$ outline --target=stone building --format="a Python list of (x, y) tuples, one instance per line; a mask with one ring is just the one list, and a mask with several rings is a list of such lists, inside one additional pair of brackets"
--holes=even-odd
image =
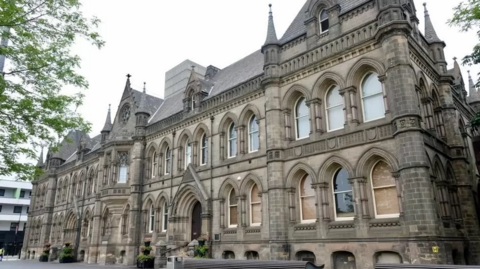
[(171, 93), (163, 100), (132, 89), (128, 78), (117, 113), (111, 122), (110, 109), (101, 135), (93, 138), (79, 132), (70, 132), (71, 143), (64, 143), (59, 152), (49, 153), (44, 166), (46, 174), (35, 181), (23, 254), (24, 258), (37, 258), (45, 241), (59, 247), (68, 240), (78, 249), (79, 259), (89, 263), (133, 265), (143, 239), (150, 238), (156, 248), (167, 248), (167, 256), (182, 251), (185, 245), (201, 236), (210, 237), (212, 257), (232, 259), (312, 260), (329, 268), (370, 268), (377, 262), (480, 264), (479, 231), (477, 212), (477, 173), (470, 134), (464, 129), (474, 112), (457, 62), (449, 71), (444, 54), (445, 43), (436, 34), (425, 6), (424, 35), (418, 28), (420, 17), (412, 0), (308, 0), (283, 36), (278, 40), (270, 11), (266, 41), (257, 51), (223, 69), (209, 66), (200, 75), (193, 70), (184, 89)]

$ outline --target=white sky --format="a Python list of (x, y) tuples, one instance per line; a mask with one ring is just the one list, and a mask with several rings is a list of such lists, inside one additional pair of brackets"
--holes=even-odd
[[(272, 3), (277, 34), (279, 39), (307, 0), (246, 0), (242, 1), (210, 0), (184, 0), (180, 1), (154, 0), (83, 0), (83, 10), (87, 16), (95, 15), (102, 20), (99, 31), (106, 44), (100, 51), (86, 42), (80, 42), (71, 50), (82, 58), (81, 74), (85, 76), (90, 84), (90, 88), (83, 92), (86, 96), (80, 111), (85, 119), (93, 124), (91, 136), (99, 134), (103, 126), (108, 106), (112, 103), (112, 112), (114, 116), (124, 88), (127, 73), (132, 74), (132, 87), (139, 90), (143, 88), (143, 82), (147, 82), (147, 93), (163, 98), (165, 72), (184, 60), (189, 59), (203, 66), (212, 65), (223, 68), (259, 49), (265, 41), (268, 17), (268, 4)], [(421, 21), (420, 29), (423, 33), (423, 2), (427, 2), (427, 6), (438, 36), (447, 43), (446, 56), (449, 62), (448, 68), (452, 68), (453, 64), (452, 58), (456, 56), (460, 59), (471, 51), (478, 40), (474, 31), (463, 33), (457, 28), (450, 27), (446, 23), (453, 14), (452, 8), (459, 4), (461, 0), (429, 0), (423, 1), (415, 0), (417, 14)], [(480, 72), (480, 67), (462, 67), (464, 78), (467, 82), (467, 69), (471, 70), (473, 75)]]

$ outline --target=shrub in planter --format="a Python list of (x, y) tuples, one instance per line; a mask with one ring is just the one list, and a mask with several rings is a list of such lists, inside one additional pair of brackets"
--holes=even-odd
[(49, 258), (50, 248), (51, 244), (49, 243), (47, 243), (44, 245), (43, 252), (40, 256), (39, 261), (42, 262), (48, 262)]
[(70, 247), (70, 243), (65, 243), (65, 245), (63, 248), (61, 254), (60, 252), (59, 261), (61, 263), (73, 263), (74, 261), (74, 257), (72, 253), (73, 251), (72, 247)]
[(149, 240), (145, 240), (144, 244), (145, 245), (141, 247), (142, 254), (138, 255), (137, 258), (137, 268), (154, 268), (154, 260), (156, 258), (152, 255), (150, 255), (152, 248), (150, 245), (151, 241)]

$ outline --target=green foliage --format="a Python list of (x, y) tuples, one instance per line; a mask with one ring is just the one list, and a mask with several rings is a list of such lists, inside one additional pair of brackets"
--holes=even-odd
[(152, 260), (155, 258), (154, 256), (150, 255), (141, 254), (137, 256), (137, 260), (141, 262)]
[(34, 149), (41, 145), (49, 145), (54, 149), (59, 142), (72, 128), (88, 132), (91, 126), (76, 112), (76, 108), (82, 104), (83, 94), (66, 95), (61, 92), (63, 86), (68, 85), (83, 89), (88, 87), (87, 80), (76, 71), (80, 66), (80, 57), (71, 53), (70, 48), (79, 39), (86, 40), (100, 49), (104, 44), (98, 33), (94, 31), (100, 21), (96, 18), (86, 18), (80, 10), (80, 0), (0, 0), (0, 34), (9, 41), (7, 47), (0, 47), (0, 55), (5, 55), (9, 63), (0, 78), (0, 176), (16, 173), (20, 179), (30, 180), (39, 176), (42, 172), (32, 164), (21, 162), (19, 158), (25, 156), (30, 159), (37, 159)]
[(73, 256), (72, 251), (73, 251), (72, 247), (68, 246), (65, 246), (62, 250), (62, 251), (59, 256), (61, 257), (59, 258), (72, 258)]
[(41, 257), (49, 257), (49, 253), (43, 253), (42, 252)]
[(142, 252), (147, 251), (151, 251), (152, 249), (152, 247), (150, 246), (142, 246), (141, 249)]
[(200, 245), (195, 247), (195, 251), (197, 255), (195, 258), (207, 258), (208, 254), (209, 247), (206, 245), (200, 246)]

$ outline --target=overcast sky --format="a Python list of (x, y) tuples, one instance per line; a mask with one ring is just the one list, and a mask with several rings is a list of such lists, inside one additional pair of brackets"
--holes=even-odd
[[(106, 43), (105, 47), (99, 50), (85, 42), (78, 42), (72, 51), (82, 58), (81, 74), (85, 76), (91, 85), (85, 92), (86, 97), (80, 111), (86, 120), (93, 124), (91, 136), (99, 134), (103, 126), (108, 106), (112, 103), (112, 112), (114, 116), (124, 88), (127, 73), (130, 73), (133, 88), (141, 90), (145, 81), (148, 93), (163, 98), (165, 72), (184, 60), (189, 59), (203, 66), (212, 65), (223, 68), (259, 49), (265, 40), (268, 16), (268, 4), (272, 3), (277, 34), (279, 39), (307, 0), (251, 0), (237, 1), (215, 0), (184, 0), (180, 1), (150, 0), (83, 0), (83, 9), (87, 16), (95, 15), (102, 20), (99, 31)], [(452, 9), (462, 1), (458, 0), (432, 0), (414, 1), (421, 21), (420, 29), (423, 33), (423, 2), (427, 2), (430, 15), (439, 37), (447, 43), (446, 54), (450, 69), (453, 65), (453, 57), (461, 58), (472, 50), (478, 40), (473, 32), (463, 33), (457, 28), (449, 27), (446, 23), (453, 13)], [(480, 69), (476, 67), (462, 67), (465, 81), (468, 68), (475, 75)]]

